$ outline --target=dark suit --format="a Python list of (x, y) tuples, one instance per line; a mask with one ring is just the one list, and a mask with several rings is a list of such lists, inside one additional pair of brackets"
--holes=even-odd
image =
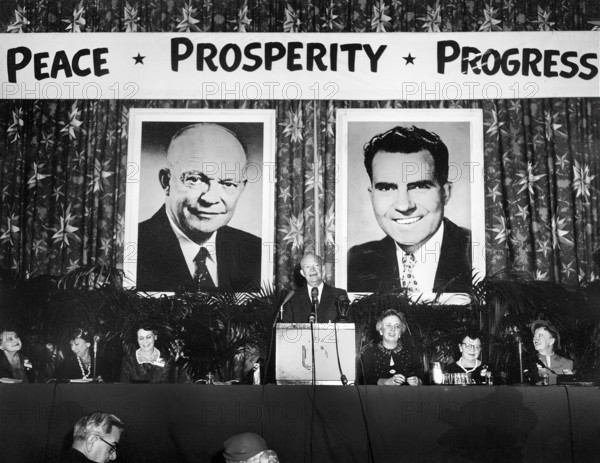
[[(308, 323), (309, 314), (312, 312), (312, 304), (310, 296), (306, 287), (299, 289), (284, 307), (283, 318), (283, 322), (288, 323)], [(330, 321), (334, 321), (337, 317), (337, 310), (335, 304), (337, 297), (341, 295), (348, 296), (345, 290), (333, 287), (327, 284), (324, 284), (317, 312), (316, 323), (326, 323)]]
[[(357, 292), (372, 292), (400, 286), (398, 266), (395, 241), (387, 235), (383, 240), (369, 242), (355, 246), (349, 250), (348, 265), (348, 291)], [(471, 238), (470, 231), (456, 225), (447, 219), (444, 219), (444, 230), (438, 266), (434, 281), (433, 292), (468, 292), (470, 285), (472, 268), (471, 261)]]
[[(22, 382), (28, 383), (26, 382), (32, 383), (36, 382), (37, 377), (37, 373), (28, 357), (23, 354), (24, 353), (19, 352), (19, 360), (21, 365), (21, 369), (24, 374), (24, 378), (22, 378)], [(0, 378), (8, 378), (15, 379), (13, 373), (12, 368), (10, 364), (8, 359), (5, 354), (4, 351), (0, 351)]]
[[(161, 291), (194, 290), (194, 282), (187, 266), (177, 238), (168, 219), (164, 204), (152, 217), (138, 225), (137, 289), (144, 291)], [(237, 291), (245, 291), (259, 288), (261, 273), (261, 239), (251, 234), (225, 225), (219, 229), (216, 236), (216, 253), (219, 288)]]

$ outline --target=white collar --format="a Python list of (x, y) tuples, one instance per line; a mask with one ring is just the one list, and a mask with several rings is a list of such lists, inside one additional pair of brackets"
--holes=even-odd
[(194, 277), (196, 270), (196, 265), (194, 261), (201, 247), (204, 247), (208, 253), (206, 264), (210, 275), (215, 285), (218, 286), (217, 258), (216, 257), (216, 239), (217, 231), (212, 234), (202, 245), (200, 245), (190, 239), (171, 218), (167, 211), (167, 217), (171, 226), (171, 227), (177, 238), (191, 276)]
[(165, 363), (166, 362), (162, 359), (160, 351), (155, 347), (154, 346), (153, 355), (156, 354), (156, 358), (153, 360), (146, 360), (141, 357), (141, 348), (139, 348), (135, 351), (137, 363), (141, 365), (141, 364), (148, 363), (153, 365), (162, 366), (164, 367)]
[[(415, 257), (416, 261), (413, 271), (418, 286), (419, 292), (432, 292), (440, 259), (445, 225), (443, 220), (434, 235), (413, 253)], [(408, 254), (395, 242), (396, 250), (396, 254), (399, 271), (402, 271), (402, 257)]]

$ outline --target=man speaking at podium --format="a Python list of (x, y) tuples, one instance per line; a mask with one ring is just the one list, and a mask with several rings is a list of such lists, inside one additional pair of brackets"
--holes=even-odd
[(332, 322), (337, 318), (336, 301), (340, 296), (347, 297), (347, 292), (342, 289), (336, 288), (324, 283), (323, 278), (322, 262), (320, 257), (313, 254), (307, 254), (302, 258), (300, 272), (307, 282), (306, 287), (299, 289), (284, 307), (282, 321), (285, 323), (307, 323), (314, 312), (314, 322), (319, 323), (325, 323)]

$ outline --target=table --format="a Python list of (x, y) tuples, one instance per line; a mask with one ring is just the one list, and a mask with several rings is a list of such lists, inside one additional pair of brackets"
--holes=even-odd
[(449, 462), (600, 462), (600, 391), (595, 387), (432, 386), (412, 387), (346, 386), (234, 386), (159, 384), (59, 384), (0, 384), (0, 461), (5, 463), (53, 461), (68, 441), (74, 422), (85, 413), (96, 410), (114, 413), (126, 423), (117, 461), (172, 462), (215, 462), (226, 438), (239, 432), (252, 431), (262, 434), (284, 463), (303, 462)]

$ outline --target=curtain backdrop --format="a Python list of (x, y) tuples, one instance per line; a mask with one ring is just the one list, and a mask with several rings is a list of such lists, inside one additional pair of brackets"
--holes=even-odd
[[(600, 244), (599, 206), (600, 166), (600, 99), (553, 99), (422, 102), (384, 101), (136, 101), (129, 100), (95, 101), (48, 101), (0, 100), (0, 266), (21, 272), (24, 276), (57, 275), (82, 265), (99, 264), (120, 266), (123, 260), (126, 181), (132, 173), (127, 164), (127, 120), (130, 107), (248, 108), (276, 109), (277, 115), (277, 152), (275, 282), (284, 286), (291, 286), (294, 266), (305, 251), (315, 251), (327, 257), (326, 271), (331, 282), (335, 271), (335, 112), (337, 108), (388, 107), (482, 108), (484, 113), (484, 141), (487, 273), (510, 269), (529, 272), (539, 279), (576, 284), (596, 277), (591, 254)], [(291, 2), (271, 1), (150, 0), (143, 2), (116, 0), (51, 1), (45, 0), (2, 0), (0, 7), (0, 30), (17, 33), (56, 32), (72, 33), (103, 32), (398, 32), (591, 30), (600, 24), (600, 8), (597, 1), (459, 1), (372, 0)]]

